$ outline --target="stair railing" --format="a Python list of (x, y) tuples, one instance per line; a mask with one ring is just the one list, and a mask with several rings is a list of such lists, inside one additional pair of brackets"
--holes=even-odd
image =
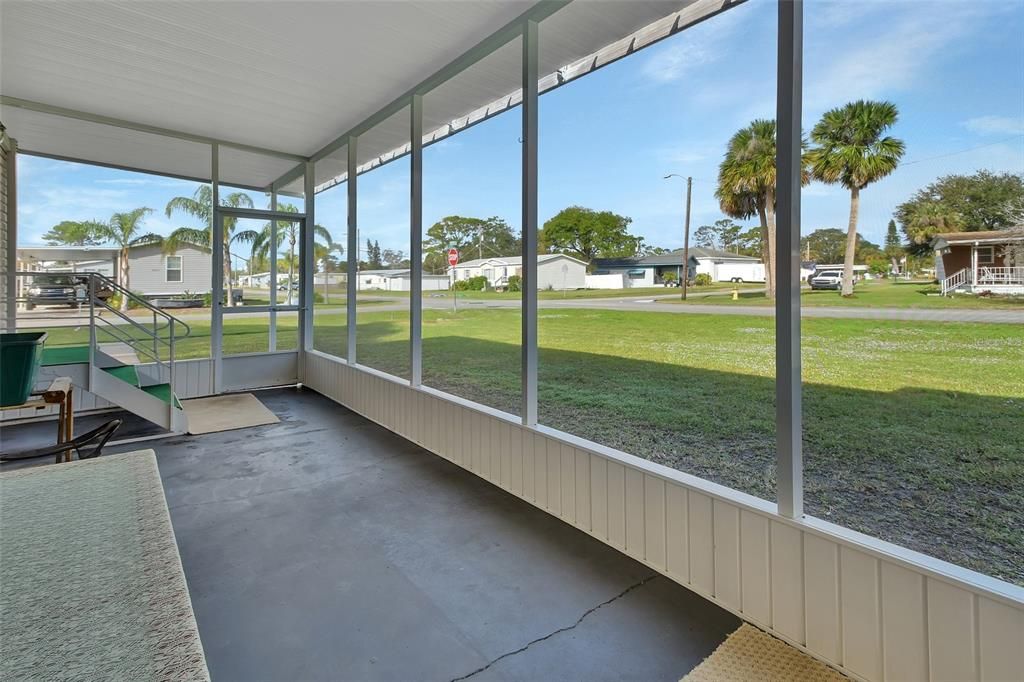
[[(134, 293), (107, 277), (98, 273), (83, 273), (88, 279), (88, 294), (90, 327), (90, 364), (94, 365), (98, 346), (97, 339), (98, 322), (104, 323), (103, 331), (132, 349), (137, 354), (141, 354), (154, 362), (160, 371), (161, 380), (165, 373), (173, 396), (175, 389), (176, 341), (190, 335), (191, 329), (187, 323), (155, 306), (146, 299)], [(114, 296), (104, 297), (98, 295), (101, 287), (132, 302), (137, 307), (148, 311), (151, 321), (150, 327), (107, 302)], [(137, 331), (141, 338), (121, 329), (120, 325), (97, 313), (105, 310), (111, 313)], [(167, 358), (165, 362), (162, 352), (166, 348)], [(162, 334), (163, 330), (168, 330), (165, 339)], [(177, 330), (185, 330), (180, 335)]]
[(944, 279), (941, 284), (941, 295), (944, 296), (962, 286), (966, 283), (968, 278), (969, 268), (965, 268)]

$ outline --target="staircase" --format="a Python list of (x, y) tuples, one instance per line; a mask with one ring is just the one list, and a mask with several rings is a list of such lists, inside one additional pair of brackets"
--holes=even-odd
[[(97, 396), (172, 432), (187, 432), (187, 417), (175, 393), (175, 359), (177, 343), (192, 332), (188, 324), (158, 308), (105, 276), (95, 273), (79, 273), (74, 276), (88, 280), (88, 290), (79, 294), (80, 311), (88, 306), (88, 346), (68, 346), (43, 349), (43, 365), (88, 363), (88, 378), (85, 389)], [(129, 300), (130, 314), (111, 304), (115, 295)], [(41, 273), (17, 273), (36, 276)]]
[(957, 272), (942, 280), (941, 285), (941, 295), (945, 296), (965, 286), (968, 281), (969, 268), (965, 268)]

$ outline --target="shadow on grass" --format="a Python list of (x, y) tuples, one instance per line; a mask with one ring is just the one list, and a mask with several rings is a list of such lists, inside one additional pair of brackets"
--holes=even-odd
[[(1024, 584), (1024, 486), (1024, 400), (917, 388), (885, 392), (806, 383), (803, 391), (806, 506), (809, 514), (1005, 579)], [(539, 351), (539, 413), (541, 423), (773, 501), (775, 495), (775, 381), (768, 377), (541, 347)], [(423, 341), (424, 384), (512, 413), (520, 412), (520, 347), (514, 344), (455, 336), (433, 336)], [(402, 326), (390, 321), (360, 324), (359, 362), (402, 377), (408, 374), (408, 342), (393, 339)]]

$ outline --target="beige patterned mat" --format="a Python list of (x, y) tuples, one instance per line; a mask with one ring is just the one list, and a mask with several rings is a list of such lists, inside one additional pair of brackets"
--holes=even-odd
[(209, 679), (204, 656), (153, 450), (147, 450), (67, 463), (30, 467), (0, 474), (0, 680), (88, 680), (177, 681)]
[(237, 393), (182, 401), (182, 405), (188, 419), (188, 433), (195, 435), (232, 430), (280, 422), (278, 417), (266, 407), (252, 393)]
[(703, 662), (683, 678), (682, 682), (848, 682), (848, 678), (786, 643), (748, 624), (744, 624), (734, 632)]

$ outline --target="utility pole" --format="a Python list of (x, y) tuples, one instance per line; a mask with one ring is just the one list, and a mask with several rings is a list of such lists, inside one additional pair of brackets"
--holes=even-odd
[[(685, 177), (687, 183), (685, 213), (684, 232), (684, 248), (683, 261), (681, 271), (681, 299), (686, 301), (687, 295), (689, 269), (689, 245), (691, 202), (692, 186), (692, 177)], [(663, 179), (678, 178), (682, 179), (684, 177), (675, 173), (666, 175)]]
[(686, 207), (685, 212), (684, 241), (684, 260), (681, 299), (686, 301), (687, 295), (689, 268), (689, 248), (690, 226), (691, 203), (692, 183), (692, 177), (687, 177)]

